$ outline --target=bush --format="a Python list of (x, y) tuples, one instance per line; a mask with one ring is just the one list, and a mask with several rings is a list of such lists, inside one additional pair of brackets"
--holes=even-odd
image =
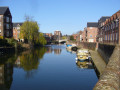
[(8, 39), (0, 39), (0, 47), (16, 47), (17, 43), (17, 41), (12, 38), (11, 39), (7, 38)]

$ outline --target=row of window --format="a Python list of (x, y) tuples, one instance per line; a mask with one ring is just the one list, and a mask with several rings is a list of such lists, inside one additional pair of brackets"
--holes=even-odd
[(110, 41), (114, 40), (118, 40), (118, 33), (113, 33), (115, 34), (111, 34), (105, 35), (104, 40), (112, 40)]
[(106, 26), (105, 27), (105, 31), (112, 29), (113, 29), (119, 26), (119, 22), (117, 21), (118, 22), (113, 22), (110, 24)]
[(13, 29), (20, 29), (20, 27), (13, 27)]
[(12, 36), (16, 37), (16, 35), (18, 39), (19, 38), (19, 34), (15, 35)]

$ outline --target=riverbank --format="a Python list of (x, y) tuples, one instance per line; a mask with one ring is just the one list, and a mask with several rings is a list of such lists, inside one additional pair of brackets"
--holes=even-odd
[(95, 84), (94, 90), (120, 90), (120, 46), (116, 46), (112, 55), (110, 58), (106, 68), (105, 69), (99, 80), (96, 85)]
[(111, 44), (113, 45), (109, 44), (111, 45), (107, 44), (96, 43), (82, 42), (84, 43), (80, 42), (82, 43), (78, 42), (68, 42), (69, 44), (73, 44), (73, 43), (77, 45), (77, 47), (81, 48), (85, 48), (90, 50), (91, 55), (93, 62), (93, 63), (95, 66), (100, 75), (99, 81), (97, 83), (94, 88), (94, 90), (119, 90), (120, 88), (120, 47), (119, 45), (115, 45)]

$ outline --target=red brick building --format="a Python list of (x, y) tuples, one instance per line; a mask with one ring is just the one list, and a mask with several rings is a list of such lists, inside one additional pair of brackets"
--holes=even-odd
[(87, 42), (87, 28), (84, 28), (82, 35), (82, 40), (83, 42)]
[(75, 41), (77, 38), (78, 34), (74, 34), (72, 35)]
[(88, 22), (87, 25), (87, 29), (86, 27), (87, 33), (87, 42), (97, 42), (98, 28), (98, 23), (96, 22)]
[(20, 42), (23, 42), (25, 40), (21, 39), (20, 38), (20, 28), (23, 23), (13, 23), (13, 38)]
[(105, 21), (111, 17), (109, 16), (105, 16), (101, 17), (98, 21), (98, 38), (97, 38), (99, 42), (103, 42), (103, 33), (104, 29)]
[(12, 26), (13, 28), (12, 23), (12, 16), (10, 11), (8, 7), (0, 7), (0, 36), (2, 36), (4, 38), (9, 38), (13, 37), (13, 33)]
[(51, 42), (53, 34), (52, 36), (52, 33), (43, 33), (44, 36), (47, 41), (47, 43)]
[(55, 31), (54, 32), (54, 40), (61, 40), (62, 35), (61, 31), (57, 30)]
[(83, 39), (82, 35), (83, 31), (79, 31), (78, 35), (77, 33), (77, 37), (76, 41), (81, 42), (83, 41)]
[(119, 11), (112, 15), (109, 19), (105, 21), (105, 24), (103, 28), (104, 28), (103, 37), (104, 38), (103, 43), (109, 43), (116, 44), (120, 44), (120, 9)]

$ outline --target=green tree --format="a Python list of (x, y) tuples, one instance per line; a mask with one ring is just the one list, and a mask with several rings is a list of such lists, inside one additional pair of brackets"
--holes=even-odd
[(22, 25), (20, 29), (20, 38), (23, 39), (21, 38), (26, 39), (27, 39), (30, 45), (31, 44), (38, 44), (45, 45), (46, 43), (45, 37), (44, 39), (42, 32), (41, 34), (39, 31), (39, 26), (37, 22), (32, 20), (31, 21), (29, 16), (26, 16), (26, 20)]
[(71, 34), (70, 39), (70, 40), (74, 40), (74, 38)]

